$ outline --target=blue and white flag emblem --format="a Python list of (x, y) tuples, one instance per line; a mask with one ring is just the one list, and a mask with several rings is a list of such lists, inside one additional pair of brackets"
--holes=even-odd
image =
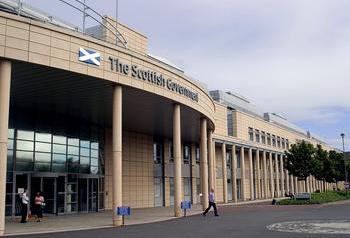
[(100, 66), (100, 62), (101, 58), (100, 53), (87, 49), (80, 48), (79, 51), (79, 61), (85, 62), (86, 63), (95, 65)]

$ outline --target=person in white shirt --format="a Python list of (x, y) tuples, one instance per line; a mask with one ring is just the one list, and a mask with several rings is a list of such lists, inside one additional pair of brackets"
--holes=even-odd
[(27, 218), (27, 214), (28, 208), (29, 198), (27, 194), (27, 190), (26, 190), (20, 195), (21, 197), (22, 202), (21, 213), (22, 217), (21, 218), (21, 223), (26, 223)]
[(207, 216), (206, 215), (212, 206), (214, 208), (214, 212), (215, 216), (219, 216), (218, 214), (216, 205), (215, 200), (214, 190), (213, 187), (210, 191), (208, 198), (209, 198), (209, 204), (208, 208), (204, 211), (203, 216)]

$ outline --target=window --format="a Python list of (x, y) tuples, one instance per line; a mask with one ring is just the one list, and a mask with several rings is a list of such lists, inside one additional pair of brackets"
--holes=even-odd
[(286, 139), (286, 149), (289, 149), (289, 141), (290, 140)]
[(260, 134), (259, 130), (255, 130), (255, 141), (258, 143), (260, 143)]
[(270, 145), (271, 145), (271, 137), (270, 133), (267, 133), (267, 144)]
[(233, 136), (233, 114), (232, 110), (228, 109), (227, 112), (227, 128), (228, 134), (229, 136)]
[(279, 137), (277, 137), (277, 147), (280, 148), (281, 146), (281, 138)]
[(186, 164), (190, 164), (191, 160), (191, 149), (190, 145), (184, 145), (183, 150), (183, 163)]
[(173, 144), (171, 140), (168, 145), (169, 145), (168, 151), (169, 155), (169, 163), (173, 163), (174, 161), (174, 155)]
[(261, 134), (261, 142), (262, 144), (266, 144), (266, 133), (262, 131)]
[(226, 166), (228, 170), (231, 170), (232, 164), (232, 160), (231, 151), (227, 151), (226, 154)]
[(153, 159), (155, 164), (161, 164), (162, 162), (162, 147), (160, 143), (159, 142), (155, 142), (153, 146)]
[(238, 152), (236, 151), (237, 166), (237, 168), (241, 168), (241, 158), (240, 155), (241, 157), (239, 150)]
[(285, 140), (286, 139), (282, 138), (282, 148), (285, 149)]
[(196, 145), (196, 154), (195, 152), (196, 160), (196, 164), (200, 164), (200, 149), (198, 145)]
[(272, 135), (272, 146), (276, 147), (276, 136), (274, 135)]
[(248, 129), (248, 133), (249, 139), (250, 141), (254, 141), (253, 130), (254, 129), (249, 127)]

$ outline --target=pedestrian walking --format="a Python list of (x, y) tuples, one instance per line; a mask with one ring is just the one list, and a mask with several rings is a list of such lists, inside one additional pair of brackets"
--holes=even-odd
[(21, 223), (26, 223), (27, 221), (27, 216), (28, 208), (29, 198), (27, 194), (27, 190), (26, 190), (20, 195), (21, 197)]
[(44, 202), (44, 198), (41, 194), (41, 192), (37, 192), (36, 197), (35, 195), (34, 206), (34, 210), (37, 217), (37, 222), (41, 222), (41, 220), (43, 217), (42, 211), (45, 204)]
[(212, 207), (213, 207), (215, 216), (219, 216), (217, 210), (216, 204), (215, 201), (215, 196), (213, 187), (210, 191), (208, 198), (209, 198), (209, 204), (208, 208), (204, 211), (203, 216), (207, 216), (206, 215), (210, 209)]

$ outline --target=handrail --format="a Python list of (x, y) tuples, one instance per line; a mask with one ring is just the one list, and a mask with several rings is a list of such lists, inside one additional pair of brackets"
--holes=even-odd
[[(105, 24), (92, 15), (86, 12), (86, 10), (90, 10), (91, 11), (102, 19), (103, 19), (103, 16), (89, 6), (85, 3), (79, 0), (76, 0), (74, 1), (82, 5), (83, 9), (83, 10), (76, 6), (64, 0), (58, 0), (81, 12), (85, 15), (90, 17), (106, 29), (116, 36), (116, 44), (118, 44), (118, 40), (126, 49), (127, 47), (127, 41), (114, 25), (107, 20), (106, 22), (109, 24), (106, 24)], [(111, 26), (111, 28), (108, 26), (109, 25)]]

